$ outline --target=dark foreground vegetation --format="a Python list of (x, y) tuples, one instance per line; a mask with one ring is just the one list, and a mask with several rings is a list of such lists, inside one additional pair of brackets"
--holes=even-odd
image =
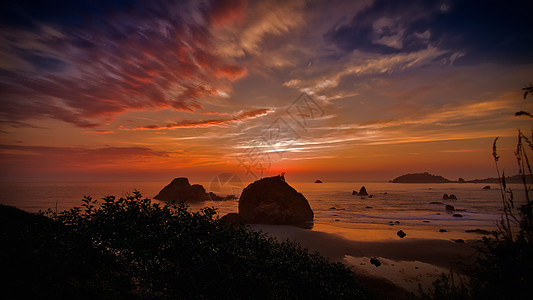
[[(475, 265), (469, 267), (463, 281), (457, 281), (461, 278), (455, 274), (443, 275), (442, 279), (434, 282), (434, 288), (429, 295), (423, 294), (423, 298), (444, 299), (531, 299), (533, 295), (533, 199), (531, 198), (533, 175), (530, 159), (530, 154), (533, 150), (533, 128), (529, 137), (518, 129), (517, 143), (515, 153), (519, 173), (518, 178), (522, 186), (519, 190), (512, 190), (507, 184), (507, 178), (504, 171), (500, 172), (498, 164), (499, 158), (497, 151), (497, 137), (494, 141), (492, 153), (495, 161), (503, 208), (503, 215), (496, 231), (489, 237), (483, 237), (481, 245), (477, 246), (478, 256)], [(529, 95), (533, 95), (533, 85), (530, 84), (524, 88), (524, 101)], [(531, 114), (520, 110), (515, 115), (533, 118)], [(521, 202), (516, 201), (515, 196), (521, 192), (525, 201)]]
[(132, 196), (116, 199), (110, 195), (100, 204), (88, 197), (84, 198), (82, 207), (59, 213), (49, 211), (39, 215), (27, 213), (12, 207), (0, 206), (1, 269), (5, 279), (2, 294), (8, 298), (178, 298), (348, 298), (369, 298), (368, 294), (345, 265), (331, 262), (317, 254), (312, 254), (290, 242), (279, 242), (260, 233), (252, 231), (243, 226), (229, 226), (215, 216), (215, 210), (206, 208), (200, 212), (189, 212), (184, 204), (160, 205), (142, 197), (137, 191)]

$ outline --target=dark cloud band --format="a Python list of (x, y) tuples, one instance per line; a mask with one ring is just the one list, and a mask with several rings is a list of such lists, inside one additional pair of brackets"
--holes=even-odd
[(407, 1), (377, 0), (368, 7), (355, 15), (349, 23), (331, 30), (325, 35), (326, 39), (345, 51), (349, 52), (356, 50), (381, 54), (407, 53), (417, 51), (431, 46), (454, 53), (461, 53), (455, 63), (462, 64), (475, 64), (485, 62), (491, 62), (511, 64), (533, 62), (533, 22), (531, 16), (533, 9), (533, 3), (529, 1), (486, 1), (474, 0), (440, 1), (411, 0)]

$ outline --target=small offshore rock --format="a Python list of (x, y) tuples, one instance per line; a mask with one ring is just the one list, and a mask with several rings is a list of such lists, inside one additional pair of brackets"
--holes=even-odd
[(397, 234), (400, 238), (404, 238), (406, 236), (405, 232), (402, 231), (404, 230), (399, 230), (397, 233)]
[(370, 262), (371, 264), (376, 266), (377, 267), (381, 266), (382, 264), (376, 257), (372, 257), (370, 260)]
[(317, 179), (314, 183), (324, 183), (322, 181)]
[(485, 187), (484, 185), (483, 190), (489, 190), (492, 188), (488, 185), (486, 186)]
[(449, 197), (449, 199), (453, 200), (457, 200), (457, 199), (456, 195), (452, 194), (450, 194)]
[(454, 206), (450, 205), (446, 205), (445, 208), (446, 211), (449, 212), (453, 212), (455, 210)]
[(476, 229), (472, 230), (465, 230), (465, 232), (470, 233), (477, 233), (487, 235), (491, 234), (491, 232), (486, 230), (479, 229)]
[(363, 196), (368, 196), (367, 190), (366, 190), (365, 186), (362, 186), (358, 194), (358, 195)]
[(440, 229), (439, 232), (447, 232), (447, 230), (445, 229)]
[(463, 217), (463, 215), (461, 214), (453, 214), (453, 217)]

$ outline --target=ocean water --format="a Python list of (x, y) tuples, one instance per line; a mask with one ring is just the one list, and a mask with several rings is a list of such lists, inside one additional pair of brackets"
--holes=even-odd
[[(475, 233), (464, 233), (469, 229), (494, 230), (502, 214), (501, 193), (493, 183), (490, 190), (481, 189), (487, 184), (453, 183), (431, 184), (403, 184), (384, 182), (326, 182), (322, 183), (302, 182), (287, 182), (307, 198), (315, 214), (314, 229), (343, 235), (351, 239), (385, 239), (389, 236), (393, 237), (395, 232), (400, 229), (407, 231), (410, 236), (426, 238), (477, 238)], [(32, 212), (49, 209), (60, 211), (81, 205), (81, 200), (85, 194), (97, 199), (107, 195), (124, 196), (136, 189), (146, 197), (151, 198), (169, 182), (106, 182), (104, 183), (0, 183), (4, 195), (0, 203), (17, 207)], [(210, 201), (190, 204), (190, 210), (198, 210), (206, 206), (215, 207), (220, 215), (238, 211), (238, 200), (219, 202)], [(208, 190), (220, 194), (234, 194), (238, 197), (244, 186), (240, 183), (198, 182)], [(363, 184), (372, 197), (362, 197), (351, 194), (353, 190), (358, 191)], [(456, 217), (445, 211), (445, 204), (453, 205), (460, 217)], [(443, 193), (456, 195), (458, 200), (442, 200)], [(515, 196), (517, 204), (521, 201), (519, 192)], [(513, 189), (520, 192), (520, 185), (515, 185)], [(446, 233), (436, 233), (445, 228)]]

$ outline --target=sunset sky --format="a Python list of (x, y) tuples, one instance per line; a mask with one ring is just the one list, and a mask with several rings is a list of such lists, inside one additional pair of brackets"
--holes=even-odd
[(166, 180), (185, 175), (194, 181), (209, 180), (221, 172), (236, 172), (245, 180), (285, 172), (293, 180), (388, 180), (406, 173), (427, 171), (453, 180), (496, 177), (491, 142), (499, 135), (502, 164), (508, 174), (517, 174), (513, 155), (518, 127), (530, 133), (532, 122), (526, 117), (513, 117), (517, 110), (533, 111), (532, 99), (523, 100), (521, 89), (533, 81), (533, 1), (383, 1), (61, 1), (6, 1), (0, 5), (0, 165), (3, 181)]

